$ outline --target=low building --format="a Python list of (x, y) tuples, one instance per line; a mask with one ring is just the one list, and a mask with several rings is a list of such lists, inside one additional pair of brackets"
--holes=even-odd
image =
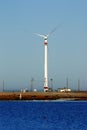
[(71, 89), (69, 88), (61, 88), (60, 87), (59, 92), (71, 92)]

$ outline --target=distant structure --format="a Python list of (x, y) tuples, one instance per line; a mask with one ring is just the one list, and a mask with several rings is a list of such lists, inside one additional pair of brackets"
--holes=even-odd
[(48, 35), (44, 35), (36, 34), (37, 35), (43, 38), (44, 38), (44, 92), (48, 91), (49, 87), (48, 89), (48, 61), (47, 56), (48, 58), (47, 53), (47, 51), (48, 41), (47, 41), (49, 36), (57, 29), (55, 28), (54, 27), (53, 31), (51, 31)]
[(51, 84), (51, 88), (53, 91), (53, 79), (52, 78), (50, 80)]
[(4, 79), (3, 81), (3, 93), (4, 91)]
[(59, 92), (71, 92), (71, 89), (69, 88), (61, 88), (60, 87)]
[(34, 79), (33, 77), (31, 80), (31, 86), (30, 91), (33, 91), (33, 87)]
[(80, 91), (80, 80), (78, 80), (78, 91)]
[(68, 90), (68, 76), (66, 79), (66, 86)]

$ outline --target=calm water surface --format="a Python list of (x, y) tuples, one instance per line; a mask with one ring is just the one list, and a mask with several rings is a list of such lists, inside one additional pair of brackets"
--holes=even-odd
[(2, 101), (4, 102), (0, 102), (0, 130), (87, 130), (87, 102), (76, 102), (60, 101), (56, 102), (46, 101), (48, 102), (40, 101), (42, 102), (36, 101), (38, 102), (32, 101)]

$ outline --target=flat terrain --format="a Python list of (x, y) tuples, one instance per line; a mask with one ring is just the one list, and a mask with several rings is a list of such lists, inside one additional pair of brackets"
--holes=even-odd
[(87, 92), (85, 91), (83, 92), (23, 92), (25, 93), (21, 92), (0, 92), (0, 100), (59, 100), (57, 99), (61, 100), (59, 99), (70, 100), (87, 100)]

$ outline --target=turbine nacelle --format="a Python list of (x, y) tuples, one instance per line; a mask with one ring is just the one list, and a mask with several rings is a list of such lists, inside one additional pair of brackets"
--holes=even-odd
[(44, 38), (44, 40), (47, 40), (49, 36), (50, 35), (43, 35), (35, 33), (37, 36)]
[(47, 40), (48, 39), (48, 35), (44, 35), (44, 39)]

